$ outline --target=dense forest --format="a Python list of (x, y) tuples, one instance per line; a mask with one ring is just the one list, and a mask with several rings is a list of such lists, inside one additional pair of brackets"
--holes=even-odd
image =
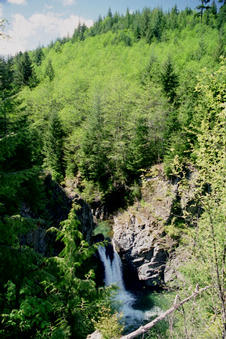
[[(95, 275), (95, 266), (92, 258), (99, 245), (89, 243), (82, 232), (77, 215), (78, 206), (74, 203), (66, 219), (56, 220), (51, 212), (55, 207), (52, 195), (53, 187), (64, 187), (67, 179), (76, 180), (76, 193), (92, 207), (103, 206), (106, 218), (140, 199), (141, 176), (149, 170), (152, 165), (163, 163), (165, 174), (171, 181), (180, 178), (180, 189), (186, 186), (189, 171), (196, 171), (193, 205), (185, 216), (176, 216), (164, 231), (176, 241), (175, 250), (188, 252), (188, 259), (181, 269), (185, 278), (179, 289), (179, 295), (185, 296), (198, 285), (202, 287), (210, 286), (209, 290), (193, 304), (187, 304), (181, 312), (175, 313), (174, 328), (166, 321), (147, 333), (147, 338), (224, 338), (226, 315), (224, 295), (225, 271), (225, 183), (225, 82), (226, 78), (225, 59), (226, 34), (225, 29), (226, 3), (222, 0), (218, 10), (215, 1), (201, 1), (196, 10), (187, 9), (180, 11), (175, 7), (167, 13), (158, 8), (152, 10), (148, 8), (132, 13), (128, 10), (125, 14), (113, 13), (110, 8), (105, 18), (100, 17), (90, 29), (80, 23), (71, 38), (58, 39), (47, 47), (42, 47), (7, 58), (0, 58), (0, 250), (1, 257), (0, 282), (1, 338), (84, 338), (96, 329), (102, 329), (105, 338), (119, 338), (121, 329), (110, 299), (111, 289), (100, 286)], [(47, 255), (43, 255), (23, 240), (24, 235), (41, 227), (46, 229), (52, 241)], [(165, 286), (163, 295), (171, 287), (170, 302), (174, 293), (173, 287)]]

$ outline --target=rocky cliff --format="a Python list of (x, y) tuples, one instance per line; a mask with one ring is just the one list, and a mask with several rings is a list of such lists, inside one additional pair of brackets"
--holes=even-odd
[(168, 253), (172, 247), (174, 242), (165, 232), (165, 225), (171, 217), (172, 207), (177, 195), (178, 186), (176, 180), (173, 184), (164, 175), (162, 165), (156, 165), (148, 172), (143, 176), (142, 183), (142, 197), (141, 201), (137, 202), (126, 211), (117, 215), (114, 219), (114, 224), (113, 228), (114, 234), (113, 238), (119, 252), (125, 265), (129, 266), (137, 272), (138, 278), (141, 281), (147, 286), (152, 287), (159, 286), (164, 280), (164, 274)]

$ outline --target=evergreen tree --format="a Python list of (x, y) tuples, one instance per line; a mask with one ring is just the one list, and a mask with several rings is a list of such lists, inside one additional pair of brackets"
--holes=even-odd
[(20, 53), (15, 57), (14, 62), (14, 83), (18, 89), (22, 86), (33, 86), (35, 83), (35, 75), (33, 71), (33, 68), (31, 60), (27, 51), (23, 55), (22, 52), (18, 52)]
[(5, 59), (0, 57), (0, 90), (2, 91), (10, 89), (10, 87), (12, 79), (12, 72), (10, 68), (10, 60), (6, 61)]
[(178, 16), (179, 12), (177, 6), (175, 5), (172, 9), (167, 20), (168, 21), (168, 25), (170, 29), (176, 29), (178, 26)]
[(174, 70), (173, 65), (170, 58), (168, 57), (167, 61), (164, 63), (162, 71), (160, 74), (160, 80), (165, 94), (168, 98), (170, 103), (172, 103), (175, 101), (176, 97), (176, 90), (179, 84), (178, 79), (178, 77)]
[(2, 126), (0, 144), (1, 155), (0, 160), (1, 186), (0, 197), (1, 201), (4, 205), (5, 210), (11, 213), (15, 212), (22, 201), (29, 200), (28, 188), (33, 179), (35, 182), (39, 172), (39, 168), (35, 165), (35, 148), (34, 141), (29, 130), (29, 126), (26, 115), (23, 114), (17, 111), (12, 114), (12, 110), (15, 108), (11, 98), (9, 98), (4, 102), (4, 106), (0, 108), (6, 111), (4, 113), (3, 111), (4, 119)]
[(32, 76), (32, 63), (30, 58), (27, 52), (25, 52), (24, 55), (23, 60), (24, 58), (23, 63), (23, 75), (24, 83), (25, 85), (29, 85), (29, 81)]
[(165, 23), (164, 16), (162, 10), (158, 9), (154, 9), (151, 13), (150, 18), (150, 22), (145, 33), (145, 36), (148, 43), (151, 43), (152, 39), (155, 38), (158, 40), (160, 40), (162, 35), (162, 32), (164, 28)]
[(154, 159), (155, 155), (151, 147), (150, 128), (149, 130), (147, 119), (140, 117), (135, 123), (135, 129), (134, 134), (129, 145), (128, 153), (128, 157), (126, 165), (131, 175), (135, 177), (139, 176), (141, 170), (151, 166)]
[(223, 26), (225, 22), (226, 12), (226, 4), (225, 0), (224, 3), (223, 1), (219, 1), (219, 2), (223, 3), (223, 4), (220, 9), (218, 14), (217, 21), (218, 29), (221, 29)]
[(50, 82), (51, 81), (54, 79), (55, 75), (55, 74), (52, 64), (51, 60), (48, 60), (48, 63), (45, 70), (45, 76), (49, 78)]
[(127, 7), (125, 18), (125, 28), (128, 29), (130, 28), (132, 20), (131, 15), (128, 8)]
[(92, 37), (93, 36), (97, 34), (100, 34), (102, 32), (103, 26), (102, 28), (103, 20), (102, 16), (99, 16), (98, 19), (90, 29), (89, 31)]
[(87, 29), (87, 26), (84, 24), (81, 25), (81, 26), (79, 38), (80, 41), (84, 41), (85, 39), (85, 33)]
[(151, 54), (149, 61), (146, 67), (145, 68), (144, 72), (141, 76), (141, 81), (142, 85), (146, 85), (148, 81), (150, 83), (152, 80), (153, 82), (157, 81), (158, 77), (158, 71), (159, 73), (158, 65), (159, 67), (158, 61), (154, 54)]
[(141, 33), (144, 38), (147, 34), (148, 29), (150, 25), (150, 16), (151, 14), (150, 9), (146, 8), (145, 8), (142, 13), (141, 22)]
[(142, 35), (141, 26), (140, 22), (137, 20), (135, 20), (133, 24), (133, 30), (134, 36), (137, 41), (141, 39)]
[(111, 9), (112, 8), (109, 8), (106, 18), (105, 18), (103, 23), (104, 27), (104, 32), (106, 32), (112, 29), (113, 23), (114, 25), (113, 15)]
[(38, 47), (34, 52), (34, 62), (39, 66), (41, 65), (44, 57), (44, 55), (43, 51), (41, 47)]
[(51, 175), (52, 175), (53, 179), (58, 181), (63, 179), (64, 174), (63, 153), (63, 139), (64, 135), (61, 122), (60, 121), (57, 112), (54, 112), (50, 115), (47, 127), (44, 137), (44, 146), (43, 150), (44, 158), (44, 168), (50, 171)]
[(113, 18), (113, 14), (112, 13), (111, 8), (108, 9), (107, 18), (108, 16), (111, 20)]
[(85, 133), (82, 141), (81, 148), (81, 160), (79, 164), (79, 168), (86, 179), (91, 180), (97, 182), (104, 187), (108, 182), (110, 173), (109, 173), (107, 156), (108, 152), (108, 147), (106, 143), (106, 136), (105, 123), (104, 119), (102, 106), (100, 97), (98, 95), (94, 100), (93, 108), (87, 120)]
[(199, 11), (199, 15), (201, 18), (201, 23), (202, 21), (204, 11), (210, 9), (210, 6), (206, 5), (211, 1), (209, 0), (200, 0), (201, 2), (201, 4), (196, 7)]
[(88, 28), (87, 27), (84, 23), (82, 24), (79, 22), (78, 26), (74, 31), (72, 39), (74, 41), (84, 41), (85, 39), (85, 33)]
[(19, 88), (24, 85), (24, 74), (23, 76), (24, 69), (23, 60), (23, 56), (22, 52), (19, 52), (16, 56), (14, 60), (14, 82), (15, 86)]
[(211, 5), (210, 10), (211, 12), (214, 16), (215, 18), (217, 15), (217, 6), (215, 1), (213, 1)]
[(219, 38), (215, 54), (215, 58), (218, 63), (220, 61), (221, 57), (225, 57), (226, 56), (225, 45), (223, 39), (224, 38), (220, 35), (219, 34)]

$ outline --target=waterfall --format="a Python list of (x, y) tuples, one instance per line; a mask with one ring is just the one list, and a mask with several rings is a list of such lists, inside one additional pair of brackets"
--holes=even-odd
[(134, 295), (126, 290), (124, 284), (122, 270), (122, 265), (121, 260), (119, 255), (115, 249), (114, 243), (112, 243), (113, 249), (113, 260), (108, 256), (106, 252), (106, 248), (102, 246), (99, 246), (98, 250), (100, 258), (104, 266), (105, 272), (105, 285), (108, 286), (112, 285), (116, 285), (118, 288), (114, 297), (114, 302), (119, 305), (119, 310), (123, 315), (123, 319), (126, 325), (129, 326), (133, 325), (134, 323), (141, 322), (144, 320), (148, 320), (151, 317), (159, 313), (159, 308), (155, 308), (151, 311), (146, 311), (146, 312), (139, 310), (133, 308), (133, 305), (136, 299)]
[(121, 260), (119, 256), (114, 247), (114, 242), (113, 244), (113, 248), (114, 252), (113, 254), (113, 258), (112, 262), (109, 256), (107, 256), (105, 247), (100, 246), (98, 249), (99, 254), (102, 262), (103, 262), (105, 271), (105, 285), (108, 286), (113, 284), (117, 285), (120, 290), (122, 291), (126, 291), (124, 285), (122, 273), (122, 267)]

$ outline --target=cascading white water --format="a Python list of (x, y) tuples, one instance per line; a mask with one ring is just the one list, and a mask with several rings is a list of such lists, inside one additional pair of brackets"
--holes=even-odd
[(98, 249), (99, 254), (102, 261), (104, 265), (105, 271), (105, 285), (108, 286), (114, 284), (116, 284), (121, 290), (125, 290), (122, 274), (122, 267), (121, 260), (117, 252), (115, 250), (114, 245), (113, 243), (114, 255), (112, 262), (111, 259), (106, 255), (106, 251), (105, 247), (100, 246)]
[(120, 257), (115, 249), (114, 243), (112, 243), (113, 248), (114, 252), (113, 260), (108, 256), (107, 256), (105, 247), (99, 246), (98, 250), (100, 258), (103, 263), (105, 271), (105, 286), (116, 285), (118, 288), (117, 292), (114, 297), (114, 301), (119, 304), (120, 311), (123, 315), (123, 318), (126, 324), (130, 326), (135, 322), (140, 322), (144, 320), (148, 320), (151, 317), (159, 313), (160, 309), (156, 307), (149, 311), (144, 312), (133, 308), (133, 305), (135, 301), (135, 297), (129, 292), (125, 288), (123, 278), (122, 269), (122, 265)]

